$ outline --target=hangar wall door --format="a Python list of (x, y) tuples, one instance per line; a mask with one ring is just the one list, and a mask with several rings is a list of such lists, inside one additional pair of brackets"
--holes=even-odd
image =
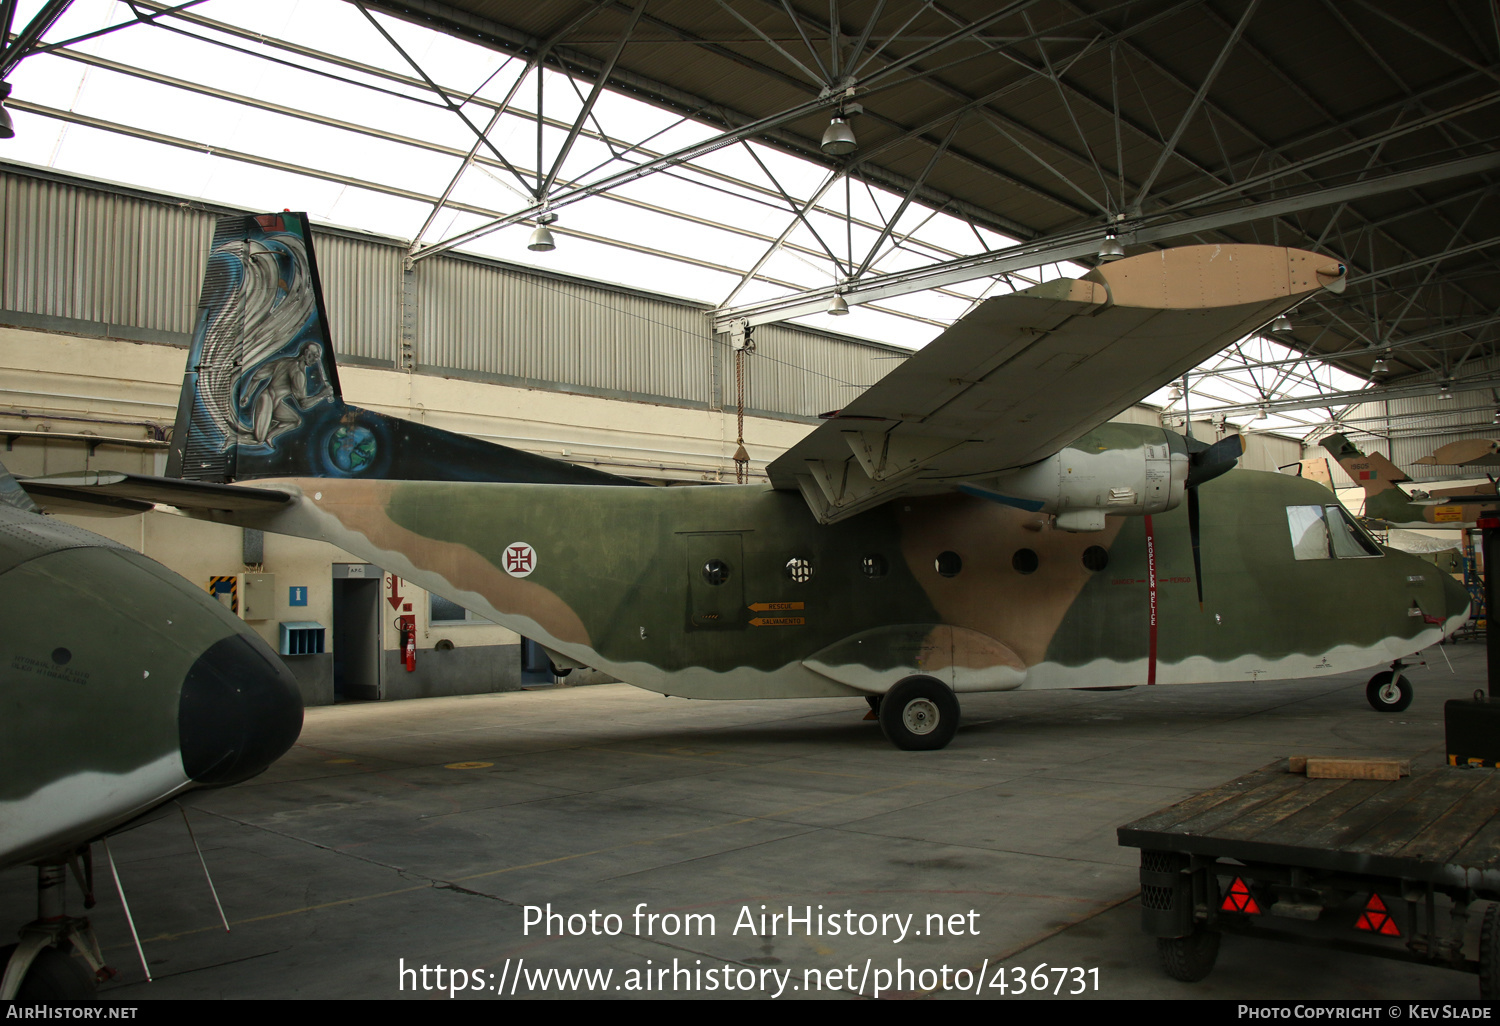
[(382, 697), (380, 627), (384, 575), (381, 569), (371, 564), (336, 563), (332, 565), (334, 686), (335, 698), (377, 700)]

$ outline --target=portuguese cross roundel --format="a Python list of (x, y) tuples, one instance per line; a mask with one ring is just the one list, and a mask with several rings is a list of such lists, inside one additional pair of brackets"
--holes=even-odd
[(523, 578), (533, 572), (537, 564), (537, 554), (530, 544), (523, 542), (516, 542), (507, 546), (503, 555), (503, 565), (507, 573), (514, 577)]

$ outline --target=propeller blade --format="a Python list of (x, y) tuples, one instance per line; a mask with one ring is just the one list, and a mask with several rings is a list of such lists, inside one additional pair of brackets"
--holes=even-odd
[(1199, 511), (1198, 488), (1190, 485), (1187, 490), (1187, 509), (1194, 568), (1194, 574), (1200, 611), (1203, 609), (1203, 591), (1200, 546)]
[(1199, 486), (1221, 475), (1234, 467), (1245, 450), (1243, 435), (1231, 435), (1211, 445), (1200, 443), (1196, 446), (1189, 440), (1189, 469), (1186, 484), (1189, 527), (1194, 566), (1194, 574), (1200, 611), (1203, 607), (1199, 496), (1198, 491)]
[(1244, 451), (1243, 435), (1231, 435), (1213, 444), (1189, 454), (1189, 470), (1187, 484), (1189, 489), (1195, 488), (1233, 468)]

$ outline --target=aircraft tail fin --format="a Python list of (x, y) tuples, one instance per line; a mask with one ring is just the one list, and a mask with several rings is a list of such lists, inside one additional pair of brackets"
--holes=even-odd
[(196, 481), (225, 482), (270, 477), (329, 477), (412, 480), (450, 480), (585, 484), (634, 484), (628, 479), (351, 406), (343, 401), (308, 218), (303, 213), (288, 213), (223, 217), (217, 225), (205, 276), (168, 460), (168, 475)]
[(1354, 481), (1362, 487), (1367, 497), (1373, 496), (1392, 489), (1401, 492), (1398, 484), (1411, 480), (1383, 455), (1376, 453), (1365, 455), (1342, 434), (1334, 434), (1327, 437), (1322, 443)]

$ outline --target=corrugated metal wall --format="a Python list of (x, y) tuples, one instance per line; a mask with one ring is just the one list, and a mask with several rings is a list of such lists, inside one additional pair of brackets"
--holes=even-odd
[(213, 219), (210, 214), (22, 175), (0, 173), (0, 221), (3, 225), (3, 250), (0, 254), (0, 309), (45, 316), (176, 333), (190, 332)]
[[(463, 257), (443, 256), (418, 263), (410, 300), (415, 306), (415, 359), (417, 371), (488, 377), (510, 382), (651, 401), (733, 408), (735, 394), (732, 350), (711, 334), (708, 309)], [(216, 215), (165, 197), (155, 199), (70, 180), (55, 180), (14, 167), (0, 169), (0, 310), (57, 320), (64, 330), (85, 330), (92, 324), (182, 337), (192, 330), (201, 279)], [(782, 324), (758, 327), (748, 367), (747, 410), (802, 418), (839, 408), (902, 361), (886, 347), (833, 338)], [(315, 230), (320, 270), (336, 353), (395, 364), (401, 351), (404, 245), (388, 240)]]
[(401, 316), (401, 289), (404, 249), (399, 246), (314, 231), (314, 244), (335, 353), (341, 356), (354, 356), (393, 363), (398, 359)]
[[(1361, 405), (1344, 418), (1352, 430), (1346, 432), (1352, 441), (1365, 452), (1377, 451), (1386, 456), (1417, 482), (1484, 477), (1484, 468), (1417, 465), (1415, 461), (1431, 454), (1438, 447), (1457, 440), (1500, 438), (1500, 427), (1492, 423), (1493, 414), (1499, 405), (1488, 390), (1456, 392), (1451, 400), (1439, 399), (1436, 377), (1429, 374), (1433, 386), (1430, 394)], [(1462, 377), (1494, 377), (1500, 370), (1500, 359), (1467, 361), (1462, 370)], [(1335, 467), (1335, 477), (1343, 484), (1341, 472)]]
[(571, 385), (589, 389), (707, 404), (712, 398), (711, 338), (707, 311), (566, 280), (531, 275), (475, 260), (440, 258), (417, 265), (418, 325), (417, 366), (484, 373), (529, 383)]
[[(767, 324), (754, 328), (755, 353), (748, 359), (748, 383), (746, 403), (749, 408), (811, 416), (841, 408), (904, 361), (900, 354), (876, 347), (819, 336), (780, 324)], [(732, 353), (724, 354), (724, 400), (726, 407), (735, 401)]]

